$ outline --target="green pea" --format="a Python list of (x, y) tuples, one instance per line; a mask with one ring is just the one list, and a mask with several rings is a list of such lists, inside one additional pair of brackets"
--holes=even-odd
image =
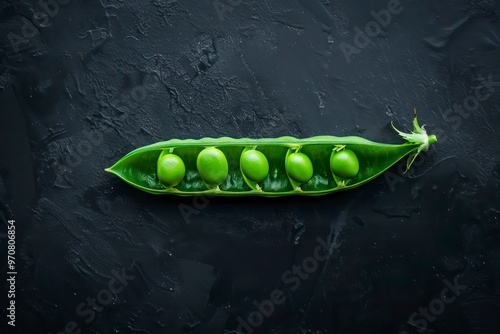
[(313, 166), (311, 161), (308, 156), (302, 153), (291, 153), (288, 157), (286, 161), (285, 168), (289, 177), (293, 180), (300, 183), (306, 183), (312, 178), (313, 174)]
[(241, 155), (240, 160), (241, 169), (244, 175), (249, 179), (255, 182), (260, 182), (264, 180), (267, 176), (269, 172), (269, 164), (267, 159), (265, 155), (261, 152), (257, 150), (252, 149), (246, 151)]
[(352, 179), (358, 174), (359, 170), (359, 163), (358, 159), (356, 155), (352, 150), (348, 149), (344, 149), (338, 152), (333, 152), (330, 159), (330, 167), (333, 174), (341, 178), (346, 179)]
[(157, 175), (160, 182), (168, 187), (173, 187), (180, 183), (184, 177), (185, 173), (185, 165), (181, 158), (174, 154), (167, 154), (162, 156), (158, 159), (157, 166)]
[(214, 147), (206, 148), (199, 153), (196, 163), (198, 171), (201, 177), (205, 183), (212, 186), (216, 186), (222, 184), (226, 179), (228, 175), (228, 163), (224, 153), (220, 150)]

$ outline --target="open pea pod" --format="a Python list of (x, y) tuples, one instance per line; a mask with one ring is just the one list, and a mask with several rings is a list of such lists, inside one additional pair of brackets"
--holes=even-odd
[(261, 196), (272, 197), (294, 195), (322, 195), (357, 187), (377, 177), (405, 156), (408, 156), (407, 170), (420, 152), (427, 150), (429, 146), (437, 141), (436, 136), (427, 134), (424, 128), (420, 127), (415, 114), (412, 133), (404, 133), (394, 128), (407, 142), (399, 145), (378, 143), (359, 137), (351, 136), (343, 137), (321, 136), (299, 139), (292, 137), (253, 139), (246, 138), (236, 139), (227, 137), (178, 140), (173, 139), (139, 148), (127, 154), (106, 171), (113, 173), (129, 184), (139, 189), (152, 194), (170, 194), (183, 196), (206, 195), (237, 196)]

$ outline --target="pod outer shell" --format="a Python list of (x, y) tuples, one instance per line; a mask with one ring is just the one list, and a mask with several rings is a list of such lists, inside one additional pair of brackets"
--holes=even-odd
[[(256, 139), (244, 138), (235, 139), (230, 137), (193, 139), (174, 139), (142, 147), (127, 154), (111, 167), (105, 170), (116, 175), (129, 184), (139, 189), (152, 194), (172, 194), (182, 196), (208, 195), (227, 196), (259, 196), (272, 197), (296, 195), (314, 196), (323, 195), (355, 188), (377, 177), (405, 156), (411, 154), (417, 154), (422, 144), (407, 142), (399, 145), (379, 143), (355, 136), (340, 137), (330, 136), (318, 136), (300, 139), (291, 137), (267, 138)], [(247, 147), (257, 147), (269, 157), (270, 171), (269, 176), (264, 182), (261, 190), (250, 189), (245, 183), (241, 175), (240, 169), (230, 170), (228, 177), (219, 189), (207, 189), (196, 171), (196, 155), (207, 147), (217, 147), (222, 150), (229, 159), (238, 161), (242, 151)], [(345, 146), (354, 151), (364, 166), (357, 176), (348, 185), (340, 186), (334, 183), (327, 174), (331, 175), (329, 164), (329, 158), (334, 146)], [(155, 168), (151, 169), (155, 164), (161, 151), (168, 149), (174, 150), (186, 163), (186, 176), (176, 189), (165, 189), (158, 180)], [(295, 149), (299, 148), (312, 159), (315, 172), (311, 180), (299, 190), (293, 188), (289, 183), (284, 166), (285, 164), (284, 156), (289, 148)], [(327, 156), (325, 165), (314, 157), (320, 155)]]

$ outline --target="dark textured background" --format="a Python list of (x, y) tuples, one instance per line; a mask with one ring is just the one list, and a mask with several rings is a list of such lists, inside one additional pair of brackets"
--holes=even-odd
[[(44, 1), (0, 1), (0, 197), (2, 273), (6, 271), (6, 220), (17, 220), (17, 330), (6, 326), (6, 290), (2, 288), (2, 333), (59, 333), (74, 325), (84, 333), (236, 333), (238, 317), (247, 318), (274, 289), (281, 288), (286, 298), (254, 333), (418, 333), (498, 333), (500, 329), (500, 195), (500, 157), (498, 130), (500, 123), (500, 4), (496, 1), (401, 1), (402, 11), (348, 63), (340, 48), (343, 42), (354, 46), (355, 30), (374, 20), (369, 11), (386, 10), (388, 1), (270, 0), (228, 0), (221, 20), (212, 1), (155, 0), (151, 1), (75, 0), (47, 9), (52, 16), (40, 16)], [(315, 198), (286, 198), (200, 199), (150, 196), (132, 188), (103, 170), (132, 149), (161, 140), (210, 136), (256, 137), (332, 135), (359, 135), (379, 142), (402, 142), (388, 124), (392, 120), (400, 128), (408, 131), (414, 106), (430, 132), (438, 135), (439, 142), (404, 176), (398, 166), (367, 185), (348, 192)], [(292, 291), (281, 275), (313, 254), (319, 237), (332, 240), (331, 255)], [(439, 299), (446, 280), (464, 285), (458, 297), (423, 327), (410, 321), (411, 314)], [(114, 269), (131, 275), (128, 285), (95, 311), (95, 319), (80, 315), (76, 309), (89, 298), (104, 297)], [(475, 91), (481, 92), (482, 100), (475, 106)], [(471, 102), (470, 112), (456, 108)], [(494, 83), (488, 87), (480, 86), (488, 79)], [(189, 220), (181, 213), (189, 208)]]

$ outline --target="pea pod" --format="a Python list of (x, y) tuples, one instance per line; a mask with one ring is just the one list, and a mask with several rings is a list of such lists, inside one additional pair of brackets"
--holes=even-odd
[[(400, 145), (377, 143), (360, 137), (350, 136), (345, 137), (321, 136), (300, 139), (289, 137), (254, 139), (245, 138), (235, 139), (230, 137), (193, 139), (173, 139), (139, 148), (127, 154), (106, 171), (113, 173), (129, 184), (139, 189), (152, 194), (171, 194), (183, 196), (205, 195), (238, 196), (246, 196), (251, 195), (273, 197), (291, 195), (322, 195), (357, 187), (377, 177), (405, 156), (409, 156), (407, 162), (407, 171), (417, 156), (438, 140), (436, 136), (427, 134), (424, 128), (420, 127), (415, 114), (412, 133), (404, 133), (393, 127), (406, 142)], [(170, 163), (165, 163), (165, 157), (171, 158)]]

